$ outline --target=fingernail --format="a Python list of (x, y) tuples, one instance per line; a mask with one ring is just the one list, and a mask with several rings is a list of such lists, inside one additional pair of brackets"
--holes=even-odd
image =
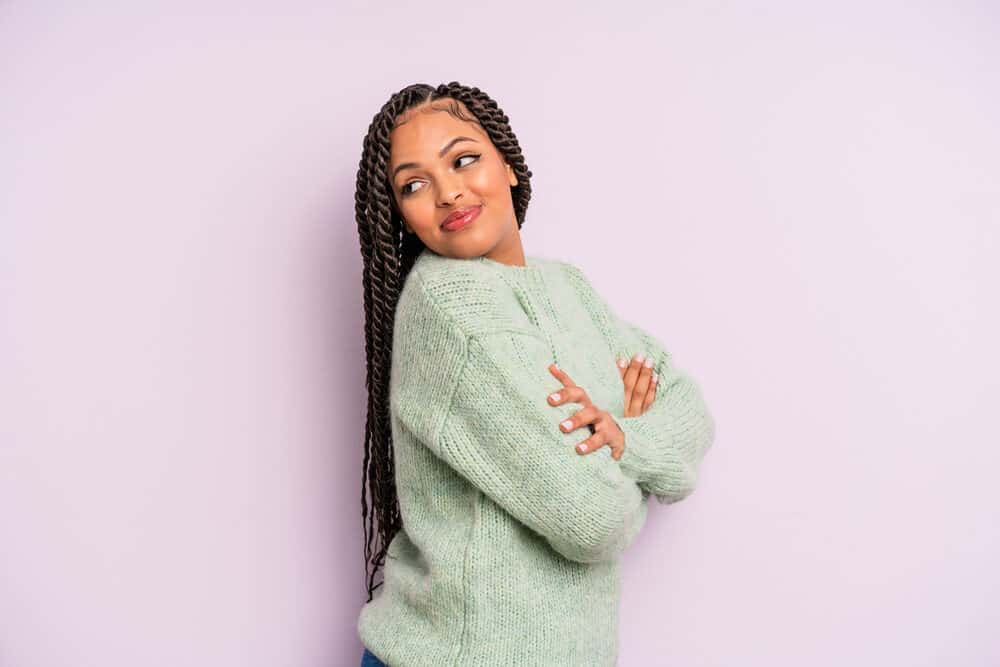
[(585, 444), (580, 444), (579, 446), (578, 444), (578, 449), (580, 452), (584, 452), (587, 451), (587, 445)]
[(650, 357), (645, 360), (645, 364), (644, 365), (648, 368), (652, 368), (653, 366), (653, 359)]
[(624, 368), (627, 366), (628, 362), (626, 359), (622, 358), (618, 358), (618, 359), (617, 363), (620, 368)]
[(554, 401), (558, 401), (560, 398), (560, 394), (558, 393), (554, 393), (552, 394), (548, 397)]
[(572, 420), (565, 420), (565, 421), (561, 423), (561, 426), (566, 429), (570, 428), (572, 424)]
[(640, 363), (644, 362), (646, 357), (644, 353), (639, 353), (635, 355), (635, 359)]
[(658, 381), (658, 374), (654, 371), (652, 374), (651, 380), (654, 384), (655, 383)]

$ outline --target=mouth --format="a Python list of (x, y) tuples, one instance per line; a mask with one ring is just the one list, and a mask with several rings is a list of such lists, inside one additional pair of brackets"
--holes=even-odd
[(455, 231), (469, 225), (472, 221), (476, 219), (481, 211), (482, 205), (477, 205), (456, 210), (449, 215), (441, 225), (441, 229), (445, 231)]

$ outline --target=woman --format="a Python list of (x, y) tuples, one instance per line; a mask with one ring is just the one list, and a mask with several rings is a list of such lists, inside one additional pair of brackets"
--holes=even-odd
[[(578, 268), (567, 262), (524, 254), (520, 233), (531, 193), (530, 174), (506, 116), (484, 92), (454, 82), (436, 87), (419, 84), (402, 89), (385, 104), (369, 127), (357, 179), (356, 214), (363, 258), (368, 401), (364, 465), (371, 511), (362, 493), (362, 510), (366, 517), (366, 564), (384, 567), (384, 582), (368, 584), (369, 598), (359, 616), (358, 631), (365, 648), (362, 664), (414, 667), (425, 665), (615, 665), (618, 648), (618, 557), (644, 525), (650, 494), (663, 503), (677, 502), (692, 492), (702, 458), (714, 439), (715, 426), (694, 380), (676, 368), (659, 340), (617, 317)], [(372, 557), (372, 520), (377, 517), (381, 546)]]

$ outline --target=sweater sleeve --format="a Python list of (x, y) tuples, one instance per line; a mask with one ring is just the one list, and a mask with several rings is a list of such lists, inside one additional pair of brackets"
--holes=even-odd
[(581, 563), (615, 560), (633, 540), (646, 520), (647, 498), (635, 481), (625, 474), (605, 447), (588, 455), (577, 454), (574, 445), (592, 435), (585, 426), (564, 434), (558, 424), (580, 408), (574, 403), (551, 407), (545, 397), (563, 386), (546, 368), (553, 361), (548, 342), (526, 331), (504, 330), (469, 338), (465, 361), (438, 448), (440, 457), (510, 514), (546, 539), (562, 556)]
[(682, 500), (693, 492), (702, 460), (714, 441), (716, 426), (700, 388), (690, 374), (675, 366), (672, 356), (660, 340), (645, 330), (617, 316), (609, 305), (593, 288), (579, 269), (570, 265), (598, 324), (602, 327), (616, 356), (629, 359), (639, 352), (653, 359), (653, 369), (659, 375), (655, 399), (642, 415), (625, 417), (623, 401), (619, 401), (609, 410), (625, 435), (625, 449), (618, 462), (624, 474), (636, 480), (644, 492), (653, 493), (661, 504), (670, 504)]
[(639, 351), (654, 358), (653, 370), (659, 373), (655, 399), (641, 416), (625, 417), (623, 408), (613, 415), (625, 436), (625, 448), (619, 463), (623, 472), (634, 479), (646, 490), (656, 495), (659, 503), (668, 504), (682, 500), (693, 492), (702, 460), (714, 441), (715, 421), (708, 409), (698, 384), (688, 373), (676, 367), (670, 355), (659, 340), (634, 324), (616, 318), (616, 328), (621, 338), (622, 356), (630, 358)]
[[(585, 456), (575, 452), (575, 445), (591, 435), (585, 426), (564, 434), (558, 424), (578, 410), (578, 404), (549, 405), (546, 397), (563, 386), (547, 369), (553, 358), (548, 341), (534, 330), (513, 325), (469, 332), (427, 295), (419, 295), (421, 305), (404, 304), (394, 367), (401, 369), (392, 377), (392, 401), (403, 426), (415, 432), (438, 457), (505, 511), (545, 539), (552, 548), (571, 561), (590, 563), (615, 560), (638, 534), (647, 517), (648, 497), (633, 479), (625, 475), (606, 447)], [(416, 322), (419, 317), (419, 330), (412, 330), (406, 320)]]

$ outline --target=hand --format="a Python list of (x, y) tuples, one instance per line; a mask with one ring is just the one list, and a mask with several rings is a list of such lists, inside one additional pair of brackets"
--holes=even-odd
[(638, 416), (644, 413), (654, 400), (658, 379), (652, 371), (652, 358), (646, 359), (644, 354), (640, 353), (634, 356), (630, 362), (624, 359), (619, 359), (617, 365), (624, 384), (624, 417)]
[(593, 435), (577, 444), (576, 451), (580, 454), (588, 454), (608, 444), (612, 451), (612, 458), (617, 461), (621, 458), (625, 447), (624, 434), (609, 412), (601, 409), (592, 403), (586, 391), (574, 383), (565, 372), (560, 369), (553, 363), (549, 367), (550, 372), (564, 384), (564, 388), (548, 397), (550, 405), (559, 405), (569, 402), (581, 403), (584, 407), (559, 425), (562, 431), (568, 433), (586, 424)]

